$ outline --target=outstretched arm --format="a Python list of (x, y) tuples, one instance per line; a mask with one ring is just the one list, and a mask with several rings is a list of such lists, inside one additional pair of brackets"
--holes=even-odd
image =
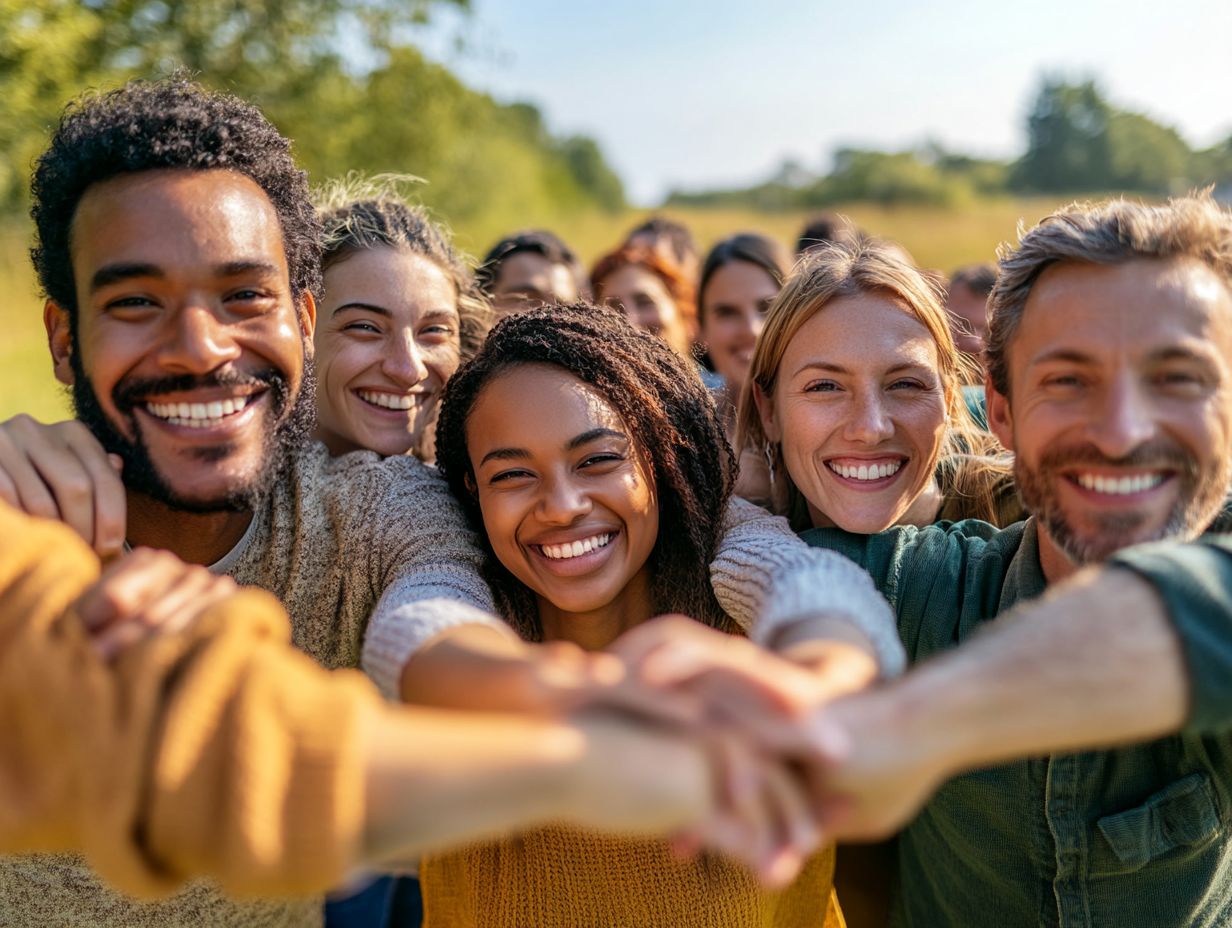
[(877, 838), (900, 828), (944, 780), (968, 770), (1040, 754), (1111, 747), (1155, 738), (1180, 730), (1189, 714), (1190, 684), (1180, 638), (1152, 584), (1125, 569), (1087, 570), (1045, 596), (1006, 614), (965, 645), (925, 663), (890, 685), (842, 699), (817, 713), (812, 723), (814, 742), (834, 768), (821, 772), (830, 801), (830, 833), (839, 838)]

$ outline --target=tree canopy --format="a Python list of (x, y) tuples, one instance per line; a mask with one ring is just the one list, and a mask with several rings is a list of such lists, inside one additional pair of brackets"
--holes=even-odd
[(316, 181), (355, 170), (370, 173), (409, 173), (423, 178), (422, 201), (445, 215), (464, 220), (484, 216), (494, 228), (517, 222), (522, 216), (585, 208), (612, 210), (624, 207), (623, 186), (591, 138), (554, 138), (537, 109), (528, 103), (502, 104), (461, 84), (445, 67), (427, 60), (414, 46), (426, 23), (443, 9), (469, 10), (469, 0), (35, 0), (0, 0), (0, 208), (18, 209), (26, 195), (29, 172), (64, 104), (88, 87), (108, 88), (132, 77), (156, 78), (184, 68), (205, 84), (254, 100), (295, 143), (296, 155)]

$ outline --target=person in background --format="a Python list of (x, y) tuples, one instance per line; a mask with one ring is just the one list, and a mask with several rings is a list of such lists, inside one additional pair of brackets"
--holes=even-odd
[(441, 391), (461, 362), (474, 355), (490, 323), (490, 311), (463, 259), (454, 251), (444, 230), (430, 219), (424, 210), (401, 200), (390, 186), (351, 179), (326, 188), (317, 199), (323, 230), (322, 270), (323, 290), (314, 337), (317, 411), (316, 437), (335, 455), (357, 450), (371, 450), (383, 456), (411, 454), (428, 463), (433, 461), (435, 421)]
[(645, 247), (657, 252), (667, 261), (677, 266), (686, 280), (692, 284), (696, 282), (700, 265), (700, 253), (693, 235), (685, 225), (676, 220), (660, 215), (654, 215), (630, 230), (624, 241), (625, 245)]
[(971, 383), (983, 385), (983, 357), (988, 335), (988, 298), (996, 282), (996, 267), (986, 263), (963, 266), (955, 271), (950, 278), (946, 298), (946, 309), (949, 315), (955, 342), (958, 349), (972, 364)]
[(550, 304), (571, 302), (588, 295), (585, 272), (574, 252), (557, 236), (546, 230), (524, 230), (503, 238), (491, 247), (476, 272), (476, 280), (481, 290), (488, 296), (495, 312), (499, 315)]
[(854, 244), (861, 236), (859, 229), (846, 217), (833, 213), (818, 213), (809, 218), (797, 237), (796, 256), (801, 257), (814, 248), (832, 242), (847, 244)]
[[(625, 245), (599, 258), (592, 268), (590, 280), (595, 302), (619, 308), (634, 325), (660, 337), (682, 357), (693, 357), (693, 347), (698, 333), (697, 314), (692, 278), (659, 251), (643, 244)], [(708, 384), (717, 386), (717, 379)]]
[(763, 327), (765, 315), (791, 269), (791, 258), (783, 247), (768, 237), (754, 233), (741, 233), (722, 240), (711, 249), (702, 265), (697, 300), (701, 338), (712, 366), (723, 382), (716, 398), (729, 442), (735, 443), (736, 406), (748, 375), (757, 339)]

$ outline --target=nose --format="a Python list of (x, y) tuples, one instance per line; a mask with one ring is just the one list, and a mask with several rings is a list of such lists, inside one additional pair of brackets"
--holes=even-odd
[(160, 362), (169, 369), (195, 374), (205, 374), (239, 358), (242, 352), (229, 326), (219, 319), (211, 307), (203, 303), (189, 303), (171, 315), (171, 330), (159, 354)]
[(1156, 436), (1158, 425), (1158, 419), (1152, 402), (1133, 377), (1126, 375), (1111, 383), (1102, 393), (1101, 400), (1092, 408), (1087, 430), (1090, 440), (1103, 454), (1112, 459), (1121, 459)]
[(754, 340), (758, 338), (764, 328), (765, 322), (765, 317), (762, 312), (754, 311), (748, 318), (748, 329)]
[(592, 508), (592, 502), (589, 496), (570, 475), (558, 475), (545, 480), (542, 485), (542, 492), (538, 508), (541, 519), (545, 522), (558, 525), (569, 525), (589, 513)]
[(383, 354), (381, 367), (384, 374), (401, 386), (410, 387), (420, 383), (428, 378), (428, 370), (424, 361), (421, 345), (417, 345), (412, 332), (407, 331), (400, 336), (392, 339), (387, 349)]
[(854, 396), (850, 416), (844, 428), (844, 437), (849, 440), (869, 445), (876, 445), (892, 437), (894, 433), (894, 424), (887, 410), (880, 390), (857, 391)]

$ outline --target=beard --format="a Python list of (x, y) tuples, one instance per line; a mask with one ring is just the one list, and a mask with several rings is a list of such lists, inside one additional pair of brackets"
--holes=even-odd
[[(285, 473), (296, 452), (308, 441), (315, 424), (315, 379), (311, 364), (306, 362), (300, 390), (294, 396), (286, 376), (271, 368), (248, 374), (226, 367), (202, 376), (182, 375), (161, 378), (125, 379), (116, 384), (111, 396), (116, 411), (123, 417), (133, 438), (128, 438), (105, 413), (92, 384), (81, 365), (81, 353), (75, 344), (70, 359), (74, 373), (71, 395), (76, 418), (89, 428), (107, 452), (117, 454), (123, 461), (122, 480), (127, 489), (146, 496), (174, 510), (201, 514), (257, 510)], [(227, 487), (221, 494), (210, 498), (190, 497), (176, 491), (152, 459), (133, 411), (146, 397), (201, 388), (224, 388), (244, 385), (266, 390), (272, 397), (265, 418), (265, 440), (258, 464), (248, 479)], [(223, 461), (234, 449), (229, 443), (194, 451), (197, 460), (207, 464)]]
[[(1015, 459), (1014, 476), (1017, 489), (1025, 507), (1072, 562), (1078, 566), (1101, 562), (1121, 548), (1138, 543), (1169, 539), (1188, 540), (1200, 534), (1217, 514), (1227, 495), (1232, 459), (1225, 458), (1207, 472), (1201, 471), (1197, 460), (1170, 442), (1154, 441), (1140, 446), (1122, 458), (1109, 458), (1090, 445), (1055, 448), (1045, 453), (1034, 467), (1028, 467), (1019, 455)], [(1059, 470), (1077, 465), (1168, 471), (1179, 484), (1176, 501), (1162, 524), (1155, 531), (1146, 531), (1147, 524), (1155, 518), (1154, 514), (1140, 511), (1089, 513), (1084, 518), (1094, 525), (1094, 530), (1078, 528), (1065, 512), (1058, 493)]]

